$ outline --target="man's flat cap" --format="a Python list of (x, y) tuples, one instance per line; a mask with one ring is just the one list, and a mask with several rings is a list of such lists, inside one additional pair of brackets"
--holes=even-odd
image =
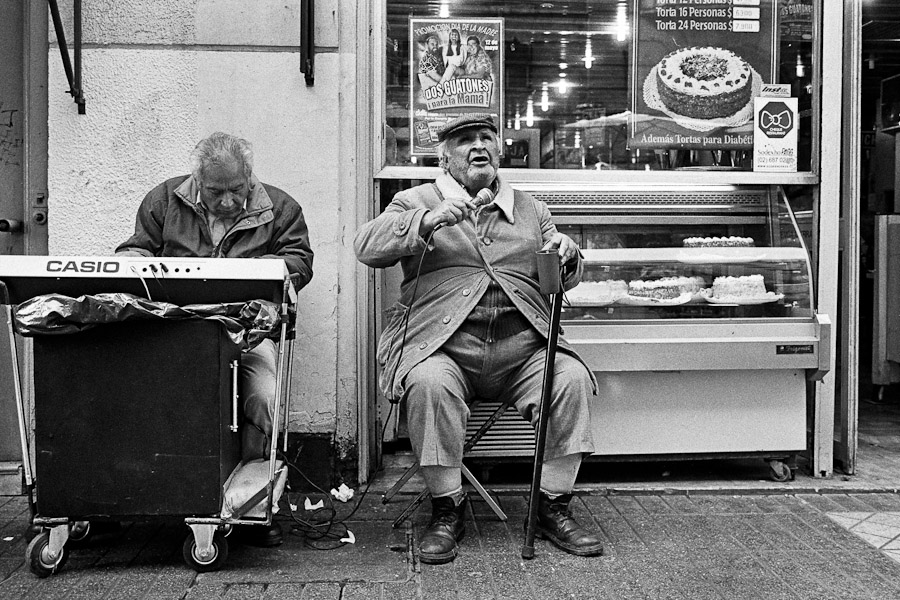
[(471, 114), (464, 114), (449, 121), (438, 131), (438, 138), (439, 142), (443, 142), (450, 136), (467, 129), (487, 127), (496, 134), (498, 129), (493, 116), (489, 114)]

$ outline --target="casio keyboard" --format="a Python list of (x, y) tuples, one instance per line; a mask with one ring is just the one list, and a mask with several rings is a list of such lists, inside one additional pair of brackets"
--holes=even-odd
[(295, 300), (295, 294), (284, 259), (270, 258), (219, 258), (104, 256), (34, 256), (0, 255), (0, 279), (8, 289), (10, 303), (17, 304), (39, 295), (57, 293), (75, 297), (88, 294), (120, 292), (180, 305), (191, 304), (237, 302), (261, 299), (281, 303), (286, 289), (291, 303)]

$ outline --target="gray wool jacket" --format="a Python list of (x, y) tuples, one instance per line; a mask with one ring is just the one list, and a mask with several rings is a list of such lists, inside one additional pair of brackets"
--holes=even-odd
[[(434, 183), (424, 184), (399, 192), (381, 214), (361, 227), (355, 236), (354, 247), (359, 261), (373, 268), (385, 268), (400, 263), (403, 273), (400, 300), (386, 312), (386, 325), (378, 342), (377, 359), (381, 367), (379, 386), (387, 398), (398, 399), (404, 395), (403, 380), (410, 370), (437, 350), (460, 326), (486, 291), (491, 280), (495, 279), (516, 307), (543, 336), (547, 335), (550, 317), (549, 299), (540, 293), (535, 253), (557, 232), (546, 204), (521, 191), (514, 190), (502, 180), (493, 203), (481, 209), (477, 224), (471, 219), (452, 227), (441, 228), (434, 234), (429, 247), (418, 233), (422, 218), (427, 211), (438, 207), (444, 197), (471, 197), (449, 174), (443, 173)], [(563, 288), (569, 290), (581, 281), (582, 263), (580, 256), (563, 270)], [(568, 343), (560, 337), (559, 349), (580, 359)], [(414, 306), (409, 307), (414, 292)]]

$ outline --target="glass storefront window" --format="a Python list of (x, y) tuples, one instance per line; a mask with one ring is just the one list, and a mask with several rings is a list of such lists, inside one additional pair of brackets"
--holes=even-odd
[[(797, 134), (797, 171), (811, 171), (817, 97), (814, 82), (813, 47), (820, 0), (615, 0), (486, 2), (482, 0), (388, 0), (386, 4), (385, 77), (385, 166), (436, 166), (434, 133), (442, 121), (462, 112), (492, 112), (498, 116), (504, 143), (503, 168), (602, 170), (720, 170), (753, 171), (754, 97), (761, 95), (763, 84), (777, 83), (798, 103), (788, 128)], [(493, 105), (477, 107), (486, 86), (465, 62), (473, 46), (465, 44), (473, 35), (494, 64), (489, 87)], [(458, 78), (451, 88), (426, 98), (426, 86), (440, 86)], [(775, 110), (768, 120), (779, 126), (784, 117)], [(461, 38), (456, 51), (447, 52), (452, 36)], [(463, 96), (476, 99), (472, 105), (457, 104)]]

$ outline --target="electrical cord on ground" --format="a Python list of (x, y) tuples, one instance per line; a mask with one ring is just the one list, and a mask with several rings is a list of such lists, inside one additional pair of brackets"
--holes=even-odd
[[(301, 476), (313, 489), (323, 494), (327, 501), (328, 505), (316, 513), (316, 521), (311, 521), (298, 517), (293, 507), (288, 503), (289, 513), (294, 524), (294, 531), (300, 532), (304, 537), (304, 543), (309, 547), (319, 550), (330, 550), (339, 548), (350, 542), (340, 541), (347, 538), (349, 530), (346, 523), (358, 510), (368, 493), (375, 476), (370, 477), (355, 506), (351, 512), (337, 520), (337, 510), (330, 494), (310, 480), (295, 463), (282, 454), (282, 458), (288, 466)], [(380, 439), (383, 439), (392, 415), (394, 404), (390, 403)], [(324, 515), (328, 516), (322, 519)]]
[[(299, 518), (293, 508), (289, 505), (289, 512), (294, 524), (294, 530), (301, 532), (304, 536), (306, 545), (317, 550), (330, 550), (339, 548), (348, 543), (340, 541), (348, 536), (347, 521), (357, 512), (368, 492), (374, 477), (370, 478), (352, 511), (340, 519), (336, 519), (337, 511), (330, 494), (311, 481), (294, 462), (282, 454), (282, 458), (288, 466), (299, 474), (312, 488), (324, 494), (328, 504), (326, 511), (328, 518), (314, 522)], [(432, 230), (427, 238), (417, 266), (415, 279), (409, 303), (404, 315), (400, 351), (397, 361), (398, 369), (402, 359), (405, 346), (410, 315), (415, 302), (421, 270), (425, 255), (439, 226)], [(381, 436), (383, 441), (395, 405), (400, 401), (390, 398), (389, 409)], [(394, 339), (401, 330), (399, 328), (389, 346), (393, 346)], [(322, 546), (321, 542), (330, 542), (329, 546)], [(393, 380), (389, 389), (393, 390)]]

